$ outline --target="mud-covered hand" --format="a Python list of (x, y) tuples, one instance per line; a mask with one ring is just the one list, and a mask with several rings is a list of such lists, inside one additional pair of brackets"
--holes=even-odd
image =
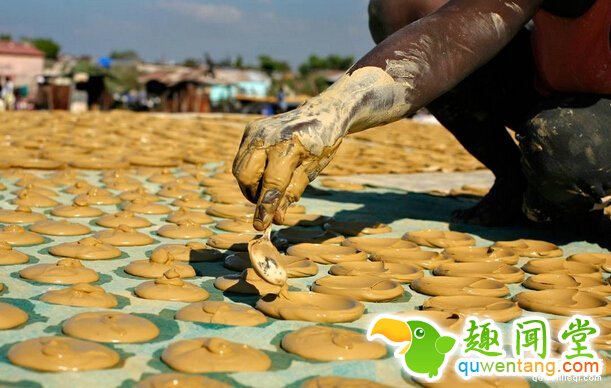
[(345, 135), (399, 119), (408, 112), (411, 105), (407, 102), (405, 88), (382, 69), (373, 67), (364, 67), (345, 74), (328, 89), (293, 111), (256, 121), (247, 126), (237, 155), (234, 161), (233, 170), (243, 193), (250, 201), (257, 204), (253, 226), (262, 231), (274, 220), (280, 223), (288, 206), (299, 199), (306, 187), (332, 159)]
[(336, 117), (330, 117), (328, 105), (325, 112), (320, 112), (311, 105), (306, 104), (298, 109), (276, 116), (259, 120), (251, 123), (247, 126), (237, 155), (233, 165), (233, 172), (245, 197), (257, 205), (253, 224), (256, 229), (263, 230), (274, 220), (280, 223), (288, 206), (298, 200), (307, 186), (332, 159), (346, 131)]

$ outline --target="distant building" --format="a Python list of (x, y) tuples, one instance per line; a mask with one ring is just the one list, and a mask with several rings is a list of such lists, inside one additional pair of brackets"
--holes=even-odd
[(20, 97), (25, 97), (32, 98), (36, 96), (37, 90), (37, 82), (36, 78), (43, 73), (44, 59), (44, 53), (27, 43), (20, 43), (9, 41), (0, 41), (0, 80), (5, 80), (8, 76), (12, 80), (15, 86), (15, 90), (20, 94)]

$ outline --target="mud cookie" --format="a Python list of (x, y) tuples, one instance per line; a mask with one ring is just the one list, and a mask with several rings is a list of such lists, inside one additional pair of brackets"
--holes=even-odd
[(11, 329), (15, 328), (25, 323), (29, 318), (28, 314), (19, 308), (11, 304), (0, 302), (0, 330), (4, 330)]
[(112, 308), (117, 306), (118, 302), (114, 295), (105, 292), (105, 291), (102, 287), (93, 285), (86, 283), (79, 283), (70, 287), (57, 290), (51, 290), (42, 295), (40, 300), (48, 303), (57, 304), (80, 307), (89, 307)]
[(119, 225), (117, 228), (99, 231), (100, 232), (95, 233), (94, 237), (106, 244), (117, 246), (140, 246), (149, 245), (155, 241), (150, 236), (136, 231), (131, 227), (124, 225)]
[(212, 247), (220, 249), (228, 249), (234, 251), (247, 251), (249, 242), (259, 237), (260, 236), (256, 234), (244, 233), (234, 234), (236, 233), (226, 233), (222, 234), (217, 234), (212, 236), (208, 239), (207, 244)]
[(223, 253), (215, 249), (211, 249), (204, 243), (192, 241), (183, 245), (177, 244), (171, 244), (161, 245), (155, 248), (150, 257), (159, 256), (158, 260), (165, 260), (166, 255), (171, 254), (174, 260), (184, 262), (194, 262), (192, 263), (202, 262), (217, 261), (223, 258)]
[(389, 248), (385, 249), (382, 249), (371, 255), (371, 260), (376, 261), (382, 261), (388, 263), (392, 263), (412, 265), (419, 267), (423, 269), (431, 270), (444, 263), (451, 263), (453, 260), (444, 257), (438, 253), (433, 251), (415, 250), (409, 248), (405, 249), (401, 248)]
[(341, 242), (341, 246), (348, 246), (367, 253), (372, 254), (384, 249), (402, 249), (421, 250), (417, 244), (397, 238), (380, 238), (358, 237), (350, 237)]
[(526, 279), (522, 284), (524, 287), (535, 290), (554, 289), (577, 289), (581, 291), (599, 293), (605, 295), (611, 295), (611, 285), (606, 283), (601, 279), (588, 276), (563, 274), (561, 273), (543, 273), (541, 274), (533, 275)]
[(22, 190), (15, 199), (11, 200), (11, 203), (21, 206), (32, 207), (39, 207), (43, 208), (48, 207), (52, 207), (58, 205), (58, 202), (44, 195), (39, 194), (28, 190)]
[(8, 351), (7, 356), (10, 362), (15, 365), (34, 370), (50, 372), (72, 372), (110, 368), (119, 363), (120, 358), (118, 353), (100, 344), (66, 337), (50, 336), (25, 340), (13, 345)]
[(519, 255), (525, 257), (531, 257), (535, 258), (546, 257), (560, 257), (563, 253), (559, 247), (552, 243), (538, 240), (524, 239), (517, 239), (519, 240), (507, 241), (498, 241), (492, 245), (496, 247), (511, 249)]
[(424, 310), (437, 310), (460, 313), (464, 315), (474, 315), (483, 318), (489, 318), (498, 322), (507, 322), (520, 316), (522, 312), (515, 302), (505, 299), (493, 297), (474, 295), (458, 295), (456, 296), (436, 296), (426, 300), (423, 304)]
[(500, 262), (511, 265), (516, 264), (520, 257), (514, 252), (508, 249), (491, 247), (476, 247), (470, 246), (468, 247), (450, 247), (445, 249), (442, 253), (443, 256), (456, 262)]
[(254, 217), (254, 212), (255, 208), (253, 204), (243, 205), (235, 205), (217, 204), (213, 204), (205, 210), (207, 214), (215, 217), (235, 219), (248, 218)]
[(538, 291), (528, 291), (517, 294), (514, 298), (522, 308), (532, 311), (561, 315), (573, 315), (577, 314), (589, 316), (599, 316), (604, 317), (611, 314), (611, 302), (603, 296), (597, 294), (585, 292), (573, 289), (550, 289)]
[(158, 229), (157, 234), (163, 237), (175, 239), (200, 239), (209, 237), (214, 234), (211, 230), (199, 224), (188, 219), (180, 221), (176, 224), (167, 224)]
[(147, 319), (134, 315), (117, 312), (99, 311), (101, 312), (86, 312), (75, 315), (63, 323), (62, 330), (65, 334), (74, 337), (95, 342), (114, 343), (133, 343), (146, 342), (155, 339), (159, 334), (159, 330), (156, 325)]
[(416, 280), (411, 284), (411, 288), (415, 291), (424, 294), (434, 296), (476, 295), (484, 296), (501, 297), (508, 295), (509, 291), (508, 287), (504, 284), (494, 280), (476, 277), (458, 277), (444, 276), (432, 277), (428, 276)]
[(189, 321), (236, 326), (256, 326), (267, 322), (267, 318), (260, 312), (246, 305), (217, 301), (205, 301), (193, 303), (184, 307), (177, 312), (175, 316), (177, 320)]
[(300, 244), (292, 245), (287, 250), (288, 255), (299, 257), (306, 258), (320, 264), (334, 264), (353, 261), (363, 261), (367, 259), (368, 255), (364, 252), (359, 252), (355, 249), (351, 247), (330, 245), (331, 244), (320, 244), (302, 243)]
[(328, 272), (332, 275), (341, 276), (371, 276), (390, 279), (400, 283), (408, 283), (420, 278), (424, 275), (421, 269), (415, 266), (407, 264), (388, 263), (382, 262), (363, 261), (361, 262), (349, 262), (332, 265)]
[(606, 272), (611, 272), (611, 253), (580, 253), (569, 256), (566, 261), (573, 261), (577, 262), (590, 264), (602, 269)]
[(120, 256), (122, 252), (117, 248), (111, 245), (105, 244), (101, 241), (93, 237), (86, 237), (78, 241), (63, 243), (49, 248), (49, 253), (55, 256), (66, 257), (84, 260), (106, 260), (116, 258)]
[(388, 233), (392, 231), (391, 227), (385, 224), (377, 222), (359, 221), (332, 221), (324, 225), (325, 229), (338, 233), (345, 236), (359, 236), (379, 234)]
[(288, 352), (295, 354), (306, 359), (322, 361), (369, 360), (383, 358), (387, 353), (386, 347), (382, 343), (369, 341), (364, 334), (357, 333), (355, 331), (324, 326), (307, 326), (292, 332), (284, 336), (281, 342), (282, 348)]
[(353, 298), (357, 300), (369, 302), (385, 302), (394, 300), (400, 298), (405, 292), (402, 286), (398, 283), (394, 281), (371, 276), (326, 276), (316, 280), (311, 287), (312, 291), (320, 293), (344, 296)]
[(21, 252), (15, 251), (12, 247), (8, 242), (4, 241), (0, 241), (0, 265), (7, 265), (24, 264), (29, 261), (29, 257), (25, 254)]
[(0, 230), (0, 240), (8, 243), (11, 245), (16, 246), (33, 245), (40, 244), (44, 242), (44, 238), (38, 234), (33, 232), (29, 232), (22, 227), (18, 225), (8, 225), (1, 229)]
[(153, 281), (149, 281), (142, 283), (135, 288), (135, 294), (139, 297), (145, 299), (185, 302), (196, 302), (206, 300), (209, 296), (208, 292), (201, 288), (189, 283), (185, 282), (180, 278), (180, 274), (175, 269), (170, 269), (163, 274), (163, 276)]
[(200, 197), (198, 193), (193, 194), (188, 194), (184, 195), (177, 199), (172, 202), (173, 206), (181, 207), (189, 209), (205, 209), (209, 208), (213, 203)]
[(231, 388), (231, 385), (207, 377), (196, 375), (192, 375), (176, 373), (164, 373), (162, 374), (157, 374), (149, 377), (141, 381), (134, 386), (137, 388), (170, 388), (174, 387), (195, 388), (205, 387), (208, 388)]
[(121, 225), (125, 225), (135, 229), (140, 228), (145, 228), (150, 226), (153, 224), (145, 218), (137, 216), (132, 212), (128, 211), (121, 211), (116, 213), (110, 214), (99, 218), (95, 221), (97, 225), (107, 228), (115, 228)]
[(356, 320), (361, 317), (364, 311), (364, 305), (352, 298), (343, 296), (322, 294), (314, 292), (294, 292), (286, 291), (277, 295), (273, 294), (268, 294), (257, 301), (256, 308), (268, 316), (278, 319), (291, 320), (298, 320), (314, 322), (329, 323), (351, 322)]
[(591, 264), (574, 261), (571, 261), (559, 259), (534, 259), (527, 262), (522, 268), (526, 272), (533, 274), (553, 273), (560, 274), (578, 275), (589, 276), (596, 278), (601, 278), (602, 274), (600, 272), (599, 268)]
[(59, 260), (54, 264), (39, 264), (27, 267), (23, 269), (19, 272), (20, 277), (26, 279), (42, 283), (55, 284), (66, 284), (89, 283), (97, 281), (100, 277), (94, 270), (84, 267), (78, 259), (65, 258)]
[(170, 252), (165, 255), (152, 255), (150, 259), (146, 260), (137, 260), (133, 261), (124, 268), (125, 272), (131, 275), (146, 278), (150, 278), (154, 279), (162, 277), (164, 273), (171, 269), (175, 270), (179, 274), (181, 278), (185, 278), (194, 277), (196, 274), (194, 268), (183, 262), (176, 262)]
[(162, 361), (172, 368), (181, 372), (194, 373), (225, 372), (252, 371), (265, 371), (271, 367), (271, 361), (266, 354), (247, 345), (233, 342), (218, 338), (197, 338), (178, 341), (171, 344), (164, 350), (161, 356)]
[(182, 221), (189, 220), (194, 222), (198, 224), (209, 224), (214, 223), (214, 219), (209, 216), (205, 212), (193, 210), (181, 207), (176, 211), (170, 213), (166, 219), (167, 222), (175, 223), (177, 224)]
[(85, 194), (81, 194), (76, 197), (75, 200), (77, 199), (85, 202), (90, 205), (112, 205), (120, 203), (121, 201), (120, 199), (114, 196), (106, 190), (101, 189), (93, 187)]
[(214, 282), (214, 286), (221, 291), (233, 293), (255, 295), (265, 295), (269, 293), (279, 293), (281, 286), (274, 285), (267, 282), (258, 275), (253, 268), (248, 268), (239, 274), (231, 274), (217, 277)]
[(483, 263), (449, 263), (441, 264), (433, 270), (433, 273), (438, 276), (474, 277), (480, 277), (494, 280), (503, 283), (518, 283), (522, 281), (524, 277), (524, 272), (518, 268), (503, 263), (491, 262), (485, 262)]
[(76, 223), (72, 223), (64, 220), (59, 221), (51, 220), (42, 220), (44, 221), (39, 221), (30, 226), (30, 231), (45, 235), (58, 236), (74, 236), (83, 235), (91, 233), (91, 229), (85, 225)]
[(30, 207), (24, 206), (18, 206), (13, 210), (0, 210), (0, 223), (13, 224), (17, 224), (32, 223), (40, 221), (47, 219), (47, 217), (41, 213), (33, 212)]
[(430, 229), (428, 230), (424, 230), (409, 232), (403, 235), (402, 239), (410, 241), (422, 246), (426, 246), (436, 248), (445, 248), (461, 246), (471, 246), (475, 245), (475, 239), (469, 235), (465, 233), (450, 231), (434, 230)]
[(145, 214), (152, 215), (159, 215), (168, 214), (172, 211), (168, 206), (137, 198), (133, 200), (123, 204), (122, 206), (123, 210), (128, 211), (135, 213)]
[(105, 213), (103, 211), (97, 208), (89, 206), (88, 202), (81, 200), (74, 200), (72, 205), (60, 205), (55, 207), (51, 210), (51, 214), (55, 216), (69, 218), (84, 218), (97, 217), (102, 215)]

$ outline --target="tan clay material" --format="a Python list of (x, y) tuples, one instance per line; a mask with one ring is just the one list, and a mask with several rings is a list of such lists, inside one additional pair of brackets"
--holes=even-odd
[(159, 336), (159, 330), (155, 324), (144, 318), (134, 315), (117, 312), (104, 312), (87, 312), (78, 314), (63, 323), (62, 330), (66, 335), (90, 341), (108, 343), (134, 343), (151, 341)]
[(337, 180), (333, 179), (321, 179), (320, 182), (321, 186), (332, 189), (336, 190), (347, 191), (361, 191), (365, 189), (365, 186), (361, 184), (342, 181)]
[(98, 231), (100, 232), (95, 233), (94, 237), (106, 244), (117, 246), (141, 246), (148, 245), (154, 242), (152, 238), (146, 234), (135, 231), (133, 228), (125, 225), (121, 225), (118, 227), (113, 229)]
[(181, 207), (189, 209), (205, 209), (209, 208), (213, 203), (198, 196), (200, 195), (196, 193), (194, 194), (190, 194), (184, 195), (172, 202), (173, 206)]
[(14, 250), (10, 244), (4, 241), (0, 241), (0, 265), (7, 265), (24, 264), (29, 261), (29, 257), (25, 254), (21, 252)]
[(467, 295), (461, 295), (457, 296), (438, 296), (430, 298), (423, 303), (423, 308), (427, 310), (437, 310), (460, 313), (467, 316), (474, 315), (483, 318), (489, 318), (498, 322), (507, 322), (518, 317), (522, 314), (522, 310), (518, 307), (516, 303), (510, 300), (494, 297)]
[(331, 218), (317, 214), (298, 214), (286, 213), (281, 222), (282, 225), (289, 226), (301, 226), (306, 227), (317, 226), (321, 226), (328, 222)]
[(135, 199), (122, 205), (123, 210), (128, 211), (135, 213), (153, 215), (158, 215), (168, 214), (172, 211), (168, 206), (140, 199)]
[(167, 224), (158, 229), (157, 233), (163, 237), (175, 239), (201, 239), (206, 238), (214, 234), (211, 230), (192, 221), (187, 219), (179, 222), (176, 224)]
[(301, 228), (286, 228), (278, 231), (275, 235), (275, 237), (284, 239), (293, 244), (305, 243), (320, 244), (335, 244), (340, 243), (346, 238), (334, 232), (316, 230)]
[(55, 264), (38, 264), (22, 269), (19, 273), (20, 277), (30, 280), (42, 283), (55, 284), (67, 284), (88, 283), (97, 281), (100, 277), (94, 270), (84, 267), (78, 259), (66, 258), (58, 260)]
[(323, 326), (307, 326), (292, 332), (284, 336), (281, 343), (282, 348), (288, 352), (310, 360), (325, 361), (364, 360), (378, 359), (383, 357), (388, 353), (383, 343), (368, 341), (365, 335), (351, 330), (342, 329)]
[(26, 368), (40, 371), (53, 372), (75, 372), (110, 368), (119, 363), (120, 358), (118, 353), (100, 344), (66, 337), (51, 336), (31, 339), (20, 342), (9, 349), (7, 356), (11, 363)]
[(22, 190), (15, 199), (12, 200), (11, 203), (21, 206), (34, 207), (39, 207), (43, 208), (48, 207), (52, 207), (58, 205), (58, 202), (46, 196), (27, 190)]
[(83, 235), (91, 233), (91, 229), (83, 224), (73, 223), (63, 220), (59, 221), (51, 220), (42, 220), (30, 226), (30, 231), (45, 235), (58, 236), (72, 236)]
[(155, 248), (150, 257), (158, 256), (155, 260), (165, 260), (169, 252), (174, 260), (184, 262), (202, 262), (217, 261), (223, 258), (223, 253), (215, 249), (211, 249), (204, 243), (192, 241), (185, 244), (186, 245), (172, 244), (161, 245)]
[(327, 244), (320, 244), (302, 243), (291, 246), (287, 250), (287, 254), (293, 256), (306, 258), (320, 264), (334, 264), (355, 261), (363, 261), (367, 259), (368, 255), (364, 252), (359, 252), (352, 247), (338, 246)]
[(86, 202), (75, 200), (72, 205), (60, 205), (55, 207), (51, 210), (51, 214), (58, 217), (73, 218), (86, 218), (97, 217), (102, 215), (105, 213), (103, 211), (97, 208), (89, 206)]
[(75, 182), (74, 181), (73, 185), (65, 189), (64, 192), (75, 195), (86, 193), (89, 189), (93, 187), (92, 185), (91, 185), (87, 182), (83, 180), (79, 180)]
[(165, 349), (161, 356), (162, 361), (172, 368), (181, 372), (194, 373), (225, 372), (254, 371), (265, 371), (271, 367), (271, 360), (266, 354), (247, 345), (233, 342), (219, 338), (197, 338), (178, 341), (171, 344)]
[(177, 199), (187, 195), (199, 195), (196, 191), (185, 189), (179, 185), (169, 184), (163, 186), (157, 193), (158, 196), (166, 198), (173, 198)]
[(576, 289), (582, 291), (599, 293), (605, 295), (611, 295), (611, 286), (599, 278), (595, 278), (588, 276), (573, 275), (558, 273), (543, 273), (541, 274), (533, 275), (526, 279), (522, 284), (524, 287), (535, 290), (554, 289)]
[(1, 229), (0, 230), (0, 240), (8, 243), (11, 245), (16, 246), (35, 245), (40, 244), (44, 242), (44, 238), (36, 233), (27, 231), (22, 227), (18, 225), (8, 225)]
[(403, 318), (406, 320), (424, 318), (428, 319), (438, 324), (440, 328), (450, 331), (457, 334), (462, 333), (465, 322), (465, 317), (461, 314), (451, 312), (432, 310), (411, 310), (409, 311), (394, 312), (393, 315)]
[(137, 216), (132, 212), (126, 211), (121, 211), (116, 213), (110, 214), (99, 218), (95, 221), (97, 225), (107, 228), (116, 228), (121, 225), (125, 225), (135, 229), (140, 228), (145, 228), (150, 226), (153, 224), (145, 218)]
[(511, 265), (516, 264), (520, 257), (514, 252), (508, 249), (491, 247), (470, 247), (450, 247), (445, 249), (442, 253), (443, 256), (456, 262), (500, 262)]
[(193, 267), (183, 262), (176, 262), (170, 252), (165, 255), (152, 255), (150, 259), (146, 260), (137, 260), (133, 261), (124, 268), (125, 272), (131, 275), (146, 278), (150, 278), (154, 279), (162, 277), (164, 273), (171, 269), (175, 270), (179, 274), (181, 278), (186, 278), (195, 277), (196, 273)]
[(445, 263), (451, 263), (453, 260), (445, 258), (437, 252), (431, 251), (417, 250), (398, 248), (387, 248), (378, 251), (371, 256), (371, 260), (376, 261), (383, 261), (387, 263), (392, 263), (412, 265), (417, 266), (423, 269), (432, 270), (438, 266)]
[(326, 276), (316, 280), (311, 287), (311, 290), (318, 293), (329, 294), (351, 297), (357, 300), (369, 302), (385, 302), (394, 300), (400, 298), (405, 292), (402, 286), (398, 283), (394, 281), (371, 276)]
[(11, 224), (27, 224), (36, 222), (41, 221), (47, 219), (47, 217), (41, 213), (33, 212), (30, 207), (24, 206), (18, 206), (13, 210), (0, 210), (0, 223)]
[(302, 388), (390, 388), (390, 386), (375, 382), (370, 380), (353, 378), (347, 378), (335, 376), (325, 376), (309, 379), (303, 383)]
[(234, 205), (218, 204), (214, 204), (206, 209), (206, 213), (212, 216), (224, 218), (237, 219), (246, 218), (250, 218), (254, 217), (254, 205), (251, 204), (247, 205)]
[(205, 301), (193, 303), (182, 308), (175, 314), (175, 319), (184, 321), (188, 321), (235, 326), (256, 326), (267, 322), (267, 318), (260, 312), (246, 305), (217, 301)]
[(104, 244), (103, 242), (93, 237), (86, 237), (78, 241), (65, 243), (63, 243), (49, 248), (49, 253), (56, 256), (73, 258), (83, 260), (104, 260), (113, 259), (119, 257), (122, 252), (117, 248), (111, 245)]
[(19, 196), (20, 192), (27, 191), (31, 193), (34, 193), (49, 197), (57, 197), (58, 193), (51, 189), (43, 188), (45, 187), (36, 186), (32, 184), (27, 184), (23, 189), (17, 190), (13, 193)]
[(117, 306), (118, 302), (114, 295), (106, 293), (102, 287), (93, 285), (86, 283), (79, 283), (67, 288), (56, 290), (51, 290), (42, 295), (40, 300), (48, 303), (57, 304), (80, 307), (89, 307), (112, 308)]
[(169, 214), (165, 221), (178, 224), (182, 221), (189, 220), (194, 222), (198, 224), (209, 224), (214, 223), (214, 219), (209, 216), (205, 212), (187, 209), (181, 207), (176, 211)]
[(414, 242), (419, 245), (437, 248), (445, 248), (461, 246), (471, 246), (475, 245), (475, 239), (469, 235), (465, 233), (451, 231), (433, 230), (423, 230), (410, 232), (403, 235), (402, 239)]
[(110, 205), (114, 205), (120, 203), (122, 200), (114, 196), (106, 190), (101, 189), (93, 187), (85, 194), (81, 194), (74, 199), (77, 200), (82, 201), (92, 205), (103, 205), (101, 206)]
[(611, 302), (603, 296), (592, 293), (585, 292), (572, 289), (550, 289), (538, 291), (528, 291), (517, 294), (514, 298), (522, 308), (532, 311), (568, 316), (577, 314), (589, 316), (604, 317), (611, 314)]
[(494, 280), (503, 283), (518, 283), (522, 281), (524, 277), (524, 272), (518, 268), (501, 263), (495, 262), (484, 262), (482, 263), (449, 263), (441, 264), (433, 270), (433, 273), (438, 276), (474, 277), (480, 277)]
[[(292, 256), (280, 255), (278, 259), (279, 264), (285, 269), (289, 278), (297, 278), (313, 276), (318, 273), (318, 266), (314, 263), (307, 259)], [(224, 266), (229, 269), (236, 271), (241, 272), (248, 268), (252, 268), (252, 266), (248, 252), (236, 252), (227, 256), (224, 261)]]
[(214, 286), (218, 289), (224, 292), (252, 295), (259, 295), (276, 294), (280, 292), (281, 286), (274, 285), (267, 282), (258, 275), (251, 267), (238, 274), (231, 274), (217, 277), (214, 282)]
[(606, 272), (611, 272), (611, 253), (578, 253), (580, 254), (575, 254), (568, 257), (566, 261), (573, 261), (583, 263), (590, 264), (602, 269)]
[(154, 183), (162, 184), (172, 182), (176, 180), (178, 178), (168, 169), (164, 169), (152, 175), (147, 178), (147, 181)]
[(346, 221), (332, 221), (325, 225), (325, 229), (338, 233), (345, 236), (359, 236), (379, 234), (388, 233), (392, 231), (391, 227), (382, 223), (374, 222)]
[(286, 291), (277, 295), (269, 294), (263, 297), (257, 302), (255, 307), (266, 315), (277, 319), (310, 321), (311, 322), (330, 323), (351, 322), (356, 320), (362, 316), (365, 308), (363, 304), (350, 297), (335, 295), (329, 295), (312, 292), (290, 292)]
[(240, 220), (226, 219), (220, 221), (215, 225), (217, 229), (223, 230), (228, 232), (237, 233), (258, 233), (258, 231), (254, 228), (252, 224), (252, 220)]
[(380, 238), (358, 237), (350, 237), (341, 242), (342, 246), (352, 247), (360, 251), (366, 252), (370, 254), (374, 254), (379, 251), (385, 249), (402, 249), (409, 250), (407, 249), (420, 250), (418, 245), (408, 241), (397, 238)]
[(288, 276), (286, 271), (280, 263), (280, 254), (276, 248), (269, 239), (269, 231), (267, 231), (262, 238), (249, 241), (248, 246), (248, 251), (252, 267), (258, 276), (268, 283), (275, 286), (282, 286), (286, 283)]
[[(591, 343), (594, 349), (607, 351), (611, 350), (611, 321), (607, 319), (594, 319), (594, 323), (598, 326), (600, 333), (595, 337), (591, 337)], [(549, 322), (551, 331), (553, 336), (557, 340), (561, 329), (565, 326), (568, 320), (566, 319), (550, 319)], [(610, 373), (607, 369), (605, 373)]]
[(364, 261), (362, 262), (348, 262), (331, 266), (329, 274), (339, 276), (372, 276), (389, 279), (402, 283), (410, 283), (416, 279), (420, 278), (424, 275), (421, 269), (413, 265), (392, 263)]
[(208, 292), (201, 288), (182, 280), (178, 272), (171, 268), (159, 278), (153, 281), (149, 281), (142, 283), (136, 287), (135, 294), (139, 297), (145, 299), (162, 300), (182, 302), (196, 302), (206, 300), (209, 296)]
[(204, 387), (209, 388), (231, 388), (231, 385), (203, 376), (182, 374), (178, 373), (165, 373), (151, 376), (139, 382), (135, 387), (140, 388), (200, 388)]
[(534, 259), (527, 262), (522, 268), (526, 272), (533, 274), (554, 273), (559, 274), (580, 275), (591, 276), (597, 278), (601, 278), (602, 275), (597, 267), (590, 264), (559, 259)]
[(157, 196), (148, 192), (144, 187), (138, 187), (137, 189), (130, 191), (125, 191), (120, 194), (118, 198), (124, 201), (132, 201), (137, 199), (142, 201), (146, 201), (153, 202), (158, 201), (160, 198)]
[(6, 303), (0, 302), (0, 330), (12, 329), (22, 325), (29, 319), (28, 314), (19, 308), (10, 304)]
[(498, 297), (503, 297), (509, 295), (509, 290), (505, 284), (494, 280), (475, 277), (454, 277), (446, 276), (432, 277), (428, 276), (416, 280), (411, 284), (411, 288), (415, 291), (424, 294), (434, 296), (476, 295)]
[(538, 240), (524, 239), (518, 239), (520, 240), (506, 241), (498, 241), (492, 246), (510, 249), (517, 253), (519, 256), (536, 258), (543, 257), (560, 257), (563, 253), (559, 247), (552, 243)]
[(212, 236), (208, 239), (207, 244), (212, 247), (220, 249), (228, 249), (234, 251), (247, 251), (249, 242), (259, 237), (259, 235), (254, 234), (242, 233), (238, 234), (230, 233), (225, 233), (223, 234), (217, 234)]

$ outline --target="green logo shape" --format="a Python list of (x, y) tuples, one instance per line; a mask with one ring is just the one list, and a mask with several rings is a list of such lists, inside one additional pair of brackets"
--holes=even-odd
[(380, 338), (390, 345), (398, 347), (395, 356), (403, 359), (406, 371), (413, 375), (424, 377), (429, 380), (435, 380), (441, 377), (440, 370), (445, 363), (447, 354), (453, 349), (456, 343), (456, 338), (449, 335), (442, 335), (440, 330), (434, 322), (423, 319), (404, 321), (398, 317), (385, 315), (377, 318), (370, 326), (367, 336), (369, 340)]

